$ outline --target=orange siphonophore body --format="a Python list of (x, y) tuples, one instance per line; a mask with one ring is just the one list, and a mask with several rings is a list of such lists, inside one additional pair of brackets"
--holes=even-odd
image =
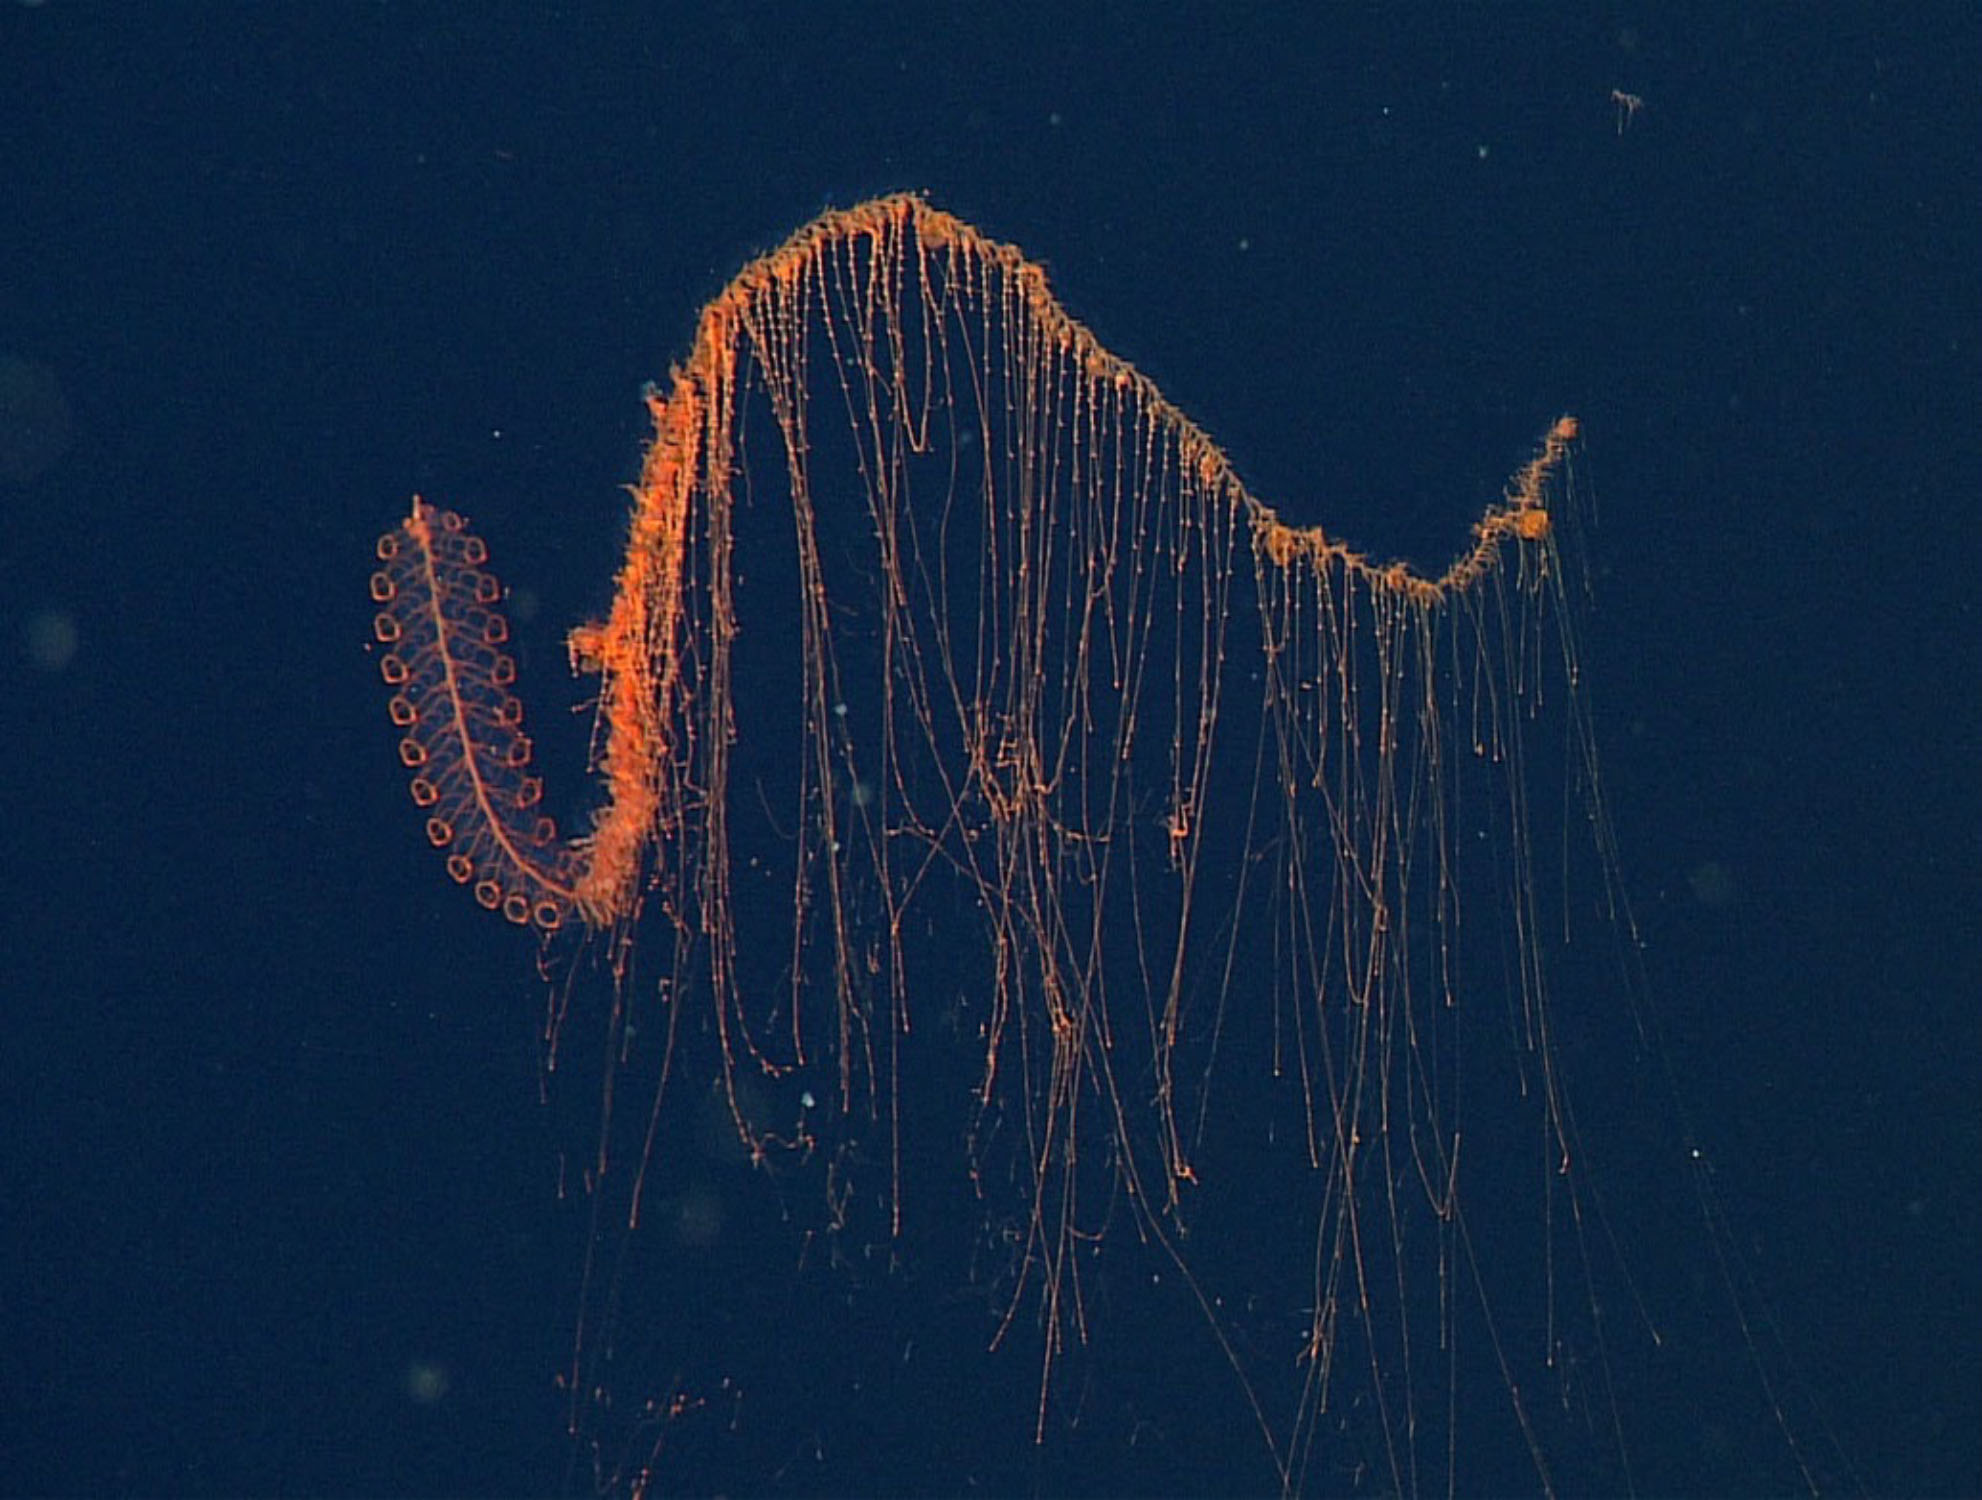
[[(1468, 1488), (1471, 1412), (1498, 1423), (1532, 1488), (1555, 1487), (1557, 1449), (1580, 1438), (1613, 1456), (1574, 1481), (1616, 1487), (1628, 1426), (1603, 1366), (1602, 1260), (1560, 1064), (1546, 950), (1578, 910), (1621, 923), (1574, 634), (1577, 422), (1557, 420), (1441, 573), (1375, 561), (1252, 497), (1213, 441), (1057, 303), (1037, 265), (909, 195), (829, 214), (747, 268), (706, 307), (686, 358), (649, 402), (654, 422), (610, 617), (571, 633), (573, 667), (597, 675), (604, 802), (582, 837), (559, 844), (541, 817), (481, 546), (424, 504), (383, 541), (373, 590), (403, 757), (454, 875), (514, 921), (604, 932), (616, 985), (596, 1049), (559, 1045), (580, 1009), (561, 988), (547, 1030), (554, 1067), (599, 1066), (604, 1118), (576, 1173), (603, 1230), (589, 1237), (584, 1308), (566, 1388), (609, 1482), (642, 1489), (672, 1424), (724, 1387), (764, 1422), (746, 1375), (627, 1374), (623, 1350), (637, 1338), (681, 1350), (732, 1336), (697, 1327), (698, 1298), (653, 1290), (725, 1233), (704, 1183), (709, 1102), (747, 1162), (781, 1177), (782, 1225), (841, 1265), (916, 1260), (915, 1235), (977, 1224), (954, 1275), (984, 1295), (980, 1348), (1031, 1347), (1030, 1436), (1086, 1410), (1064, 1373), (1114, 1311), (1113, 1340), (1137, 1337), (1113, 1290), (1133, 1283), (1186, 1309), (1282, 1489), (1362, 1475), (1378, 1490)], [(911, 1148), (920, 1139), (951, 1148), (945, 1171)], [(642, 1270), (642, 1242), (674, 1248)]]
[[(1472, 546), (1436, 579), (1397, 565), (1379, 567), (1317, 528), (1292, 529), (1244, 489), (1215, 445), (1130, 364), (1110, 354), (1055, 302), (1038, 267), (914, 196), (901, 194), (828, 215), (746, 270), (707, 308), (689, 363), (675, 371), (669, 395), (649, 395), (655, 423), (611, 618), (571, 633), (573, 665), (604, 677), (608, 801), (591, 833), (564, 852), (569, 863), (541, 868), (537, 841), (514, 838), (507, 811), (482, 796), (466, 798), (456, 838), (486, 847), (491, 888), (528, 894), (495, 903), (514, 919), (556, 926), (574, 900), (592, 926), (604, 926), (632, 915), (641, 858), (665, 828), (669, 721), (680, 709), (684, 568), (698, 499), (721, 527), (734, 497), (728, 465), (737, 435), (724, 429), (737, 408), (739, 375), (753, 362), (788, 383), (780, 405), (798, 504), (810, 505), (799, 455), (806, 440), (797, 399), (804, 323), (838, 272), (865, 276), (870, 318), (961, 314), (991, 281), (1026, 338), (1039, 341), (1043, 377), (1068, 383), (1072, 407), (1117, 446), (1131, 433), (1105, 431), (1132, 415), (1162, 447), (1165, 461), (1197, 470), (1177, 498), (1225, 508), (1274, 567), (1337, 571), (1374, 591), (1430, 609), (1475, 585), (1497, 565), (1504, 540), (1546, 541), (1549, 531), (1548, 495), (1579, 433), (1574, 417), (1561, 417), (1506, 493), (1477, 523)], [(395, 646), (408, 615), (425, 615), (417, 652), (437, 666), (457, 642), (463, 650), (454, 728), (473, 728), (472, 700), (508, 696), (491, 692), (480, 657), (491, 643), (464, 638), (433, 607), (465, 550), (484, 562), (485, 550), (450, 511), (439, 516), (417, 499), (411, 516), (379, 543), (387, 567), (374, 577), (373, 597), (388, 606), (376, 635)], [(474, 626), (501, 621), (491, 576), (477, 571), (471, 581), (489, 588)], [(896, 307), (895, 298), (928, 295), (934, 274), (951, 306)], [(942, 404), (950, 392), (899, 390), (893, 396)], [(454, 745), (450, 756), (471, 773), (482, 757)]]

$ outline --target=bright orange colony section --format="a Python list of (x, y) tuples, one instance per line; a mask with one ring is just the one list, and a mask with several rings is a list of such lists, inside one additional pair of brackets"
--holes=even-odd
[[(892, 341), (915, 318), (991, 316), (1005, 345), (1000, 359), (1038, 361), (1029, 376), (1054, 383), (1087, 429), (1067, 434), (1074, 448), (1144, 443), (1178, 468), (1176, 501), (1224, 509), (1263, 567), (1331, 575), (1380, 599), (1429, 611), (1482, 583), (1510, 538), (1540, 544), (1550, 537), (1548, 502), (1579, 434), (1574, 417), (1560, 418), (1499, 503), (1479, 518), (1471, 545), (1437, 578), (1374, 562), (1316, 528), (1291, 529), (1241, 485), (1222, 452), (1134, 367), (1109, 352), (1055, 301), (1038, 266), (914, 195), (897, 195), (826, 215), (747, 268), (705, 309), (690, 356), (649, 404), (655, 421), (611, 618), (571, 632), (573, 666), (603, 676), (607, 803), (591, 832), (551, 858), (540, 821), (519, 822), (514, 793), (539, 789), (534, 778), (490, 790), (504, 760), (528, 761), (528, 740), (489, 709), (521, 713), (506, 693), (514, 666), (475, 634), (500, 624), (499, 589), (485, 572), (468, 573), (462, 554), (486, 555), (458, 517), (415, 502), (412, 516), (380, 541), (380, 642), (395, 646), (412, 624), (411, 650), (386, 658), (387, 672), (431, 673), (444, 700), (420, 722), (419, 749), (442, 754), (441, 774), (416, 779), (415, 798), (448, 789), (434, 842), (454, 849), (449, 872), (510, 918), (554, 927), (573, 906), (595, 927), (628, 918), (637, 900), (641, 862), (674, 816), (666, 801), (671, 717), (680, 710), (685, 559), (697, 507), (719, 527), (733, 504), (739, 380), (774, 381), (783, 439), (796, 464), (806, 438), (802, 417), (803, 323), (809, 312), (841, 293), (861, 298), (864, 336)], [(449, 608), (479, 611), (464, 629), (447, 618)], [(809, 505), (804, 476), (795, 466), (795, 504)], [(468, 582), (489, 589), (485, 601), (459, 597)], [(414, 699), (397, 686), (395, 723)], [(936, 415), (948, 393), (920, 392)], [(478, 745), (472, 736), (492, 728), (502, 739)]]
[[(603, 1014), (603, 1121), (577, 1175), (632, 1250), (588, 1282), (567, 1391), (610, 1483), (657, 1392), (613, 1393), (612, 1326), (640, 1318), (643, 1343), (693, 1309), (659, 1299), (638, 1311), (642, 1207), (711, 1096), (754, 1163), (824, 1174), (812, 1235), (888, 1245), (917, 1223), (984, 1215), (1000, 1305), (984, 1343), (1022, 1346), (1039, 1373), (1032, 1437), (1047, 1437), (1094, 1306), (1082, 1278), (1104, 1240), (1158, 1261), (1141, 1284), (1185, 1289), (1280, 1488), (1351, 1471), (1389, 1492), (1455, 1488), (1468, 1403), (1497, 1412), (1540, 1489), (1552, 1487), (1557, 1418), (1523, 1401), (1568, 1349), (1599, 1348), (1580, 1170), (1556, 1052), (1544, 942), (1615, 889), (1575, 644), (1578, 423), (1558, 419), (1437, 573), (1370, 557), (1256, 499), (1203, 431), (1060, 305), (1037, 264), (911, 195), (827, 214), (745, 269), (704, 309), (684, 359), (648, 399), (653, 421), (609, 616), (570, 633), (573, 668), (595, 676), (602, 800), (582, 836), (562, 841), (543, 811), (487, 551), (458, 517), (420, 502), (380, 543), (371, 585), (382, 669), (415, 799), (454, 879), (517, 924), (598, 932), (619, 987)], [(960, 1145), (953, 1183), (903, 1170), (902, 1140), (925, 1127)], [(1199, 1270), (1220, 1233), (1255, 1235), (1252, 1279)], [(1530, 760), (1547, 757), (1551, 792), (1529, 796)], [(547, 1030), (554, 1065), (568, 1014), (560, 997)], [(1241, 1337), (1233, 1309), (1276, 1309)], [(1554, 867), (1582, 848), (1587, 880)]]

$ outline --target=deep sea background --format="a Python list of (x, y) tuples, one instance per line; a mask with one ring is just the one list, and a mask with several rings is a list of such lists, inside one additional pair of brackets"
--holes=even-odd
[[(0, 1054), (0, 1493), (484, 1495), (578, 1489), (551, 1380), (568, 1345), (572, 1270), (540, 1098), (531, 949), (446, 886), (411, 817), (369, 656), (371, 544), (417, 490), (471, 512), (505, 562), (538, 723), (561, 719), (560, 631), (603, 608), (646, 425), (638, 392), (683, 352), (697, 311), (737, 267), (826, 206), (911, 187), (1047, 263), (1062, 301), (1224, 443), (1252, 487), (1287, 511), (1405, 551), (1445, 547), (1559, 411), (1582, 418), (1600, 511), (1588, 651), (1607, 781), (1657, 1004), (1741, 1254), (1767, 1292), (1840, 1488), (1909, 1495), (1982, 1493), (1982, 419), (1982, 24), (1972, 6), (994, 6), (50, 4), (0, 9), (0, 496)], [(862, 1444), (861, 1392), (822, 1391), (819, 1448), (664, 1476), (668, 1489), (968, 1491), (971, 1443)], [(1087, 1430), (1033, 1470), (1041, 1493), (1157, 1487), (1117, 1432)], [(788, 1247), (738, 1247), (740, 1278), (789, 1276)], [(582, 740), (545, 745), (575, 795)], [(1612, 90), (1644, 100), (1621, 130)]]

